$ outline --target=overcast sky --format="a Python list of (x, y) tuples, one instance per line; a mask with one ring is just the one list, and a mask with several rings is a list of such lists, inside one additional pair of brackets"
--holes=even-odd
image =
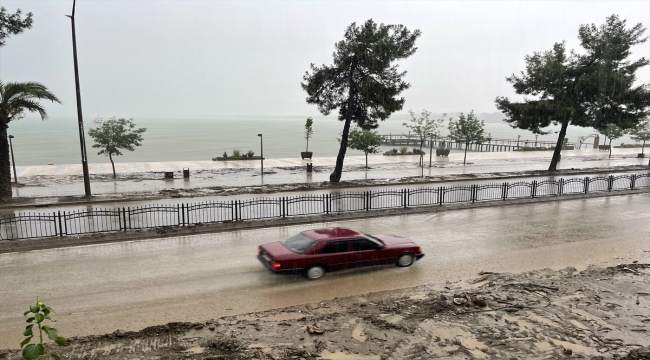
[[(501, 95), (512, 96), (513, 92), (504, 77), (524, 69), (524, 54), (551, 49), (554, 42), (566, 40), (569, 48), (578, 48), (577, 31), (580, 24), (591, 23), (602, 24), (607, 16), (615, 13), (627, 20), (629, 26), (641, 22), (647, 28), (650, 24), (650, 1), (413, 1), (190, 1), (78, 0), (76, 15), (78, 50), (84, 115), (87, 121), (98, 116), (149, 118), (208, 117), (238, 115), (303, 116), (318, 115), (316, 107), (305, 103), (306, 95), (299, 85), (310, 63), (330, 64), (335, 42), (342, 39), (345, 28), (353, 22), (361, 23), (371, 18), (380, 23), (405, 25), (412, 30), (419, 29), (423, 32), (416, 44), (419, 50), (410, 58), (399, 63), (412, 87), (403, 93), (406, 103), (403, 112), (425, 108), (435, 113), (468, 111), (495, 112), (494, 97)], [(34, 13), (34, 27), (20, 35), (10, 37), (0, 51), (0, 78), (4, 81), (40, 81), (63, 101), (63, 105), (46, 105), (51, 117), (76, 117), (70, 21), (64, 15), (71, 13), (72, 0), (4, 1), (0, 3), (11, 13), (17, 8)], [(650, 57), (650, 45), (646, 43), (633, 49), (633, 57)], [(650, 83), (650, 70), (647, 66), (639, 75), (640, 81)]]

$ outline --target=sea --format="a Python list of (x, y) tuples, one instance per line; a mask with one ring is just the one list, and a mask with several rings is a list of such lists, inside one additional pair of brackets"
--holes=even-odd
[[(113, 157), (116, 162), (209, 161), (225, 152), (231, 155), (234, 149), (244, 152), (251, 150), (258, 156), (262, 145), (264, 158), (298, 158), (307, 145), (304, 136), (305, 117), (295, 116), (284, 117), (268, 116), (232, 116), (208, 118), (135, 118), (136, 126), (147, 128), (142, 146), (136, 148), (134, 152), (124, 151), (122, 156)], [(13, 148), (17, 166), (60, 164), (76, 164), (81, 162), (79, 134), (76, 117), (40, 119), (32, 117), (27, 117), (9, 124), (8, 134), (14, 135)], [(332, 157), (338, 154), (339, 145), (338, 141), (344, 125), (333, 116), (325, 117), (314, 117), (313, 136), (309, 141), (309, 151), (313, 151), (315, 157)], [(494, 139), (516, 139), (519, 134), (522, 145), (526, 141), (532, 145), (535, 141), (535, 135), (528, 131), (512, 128), (495, 114), (486, 114), (485, 132), (490, 134)], [(377, 131), (381, 134), (408, 134), (408, 129), (402, 124), (409, 121), (408, 115), (398, 115), (380, 123)], [(109, 163), (109, 158), (103, 155), (97, 155), (98, 149), (93, 148), (93, 139), (86, 135), (86, 144), (89, 163)], [(595, 133), (594, 129), (569, 126), (567, 133), (568, 140), (573, 143), (581, 136)], [(559, 125), (548, 128), (553, 133), (538, 136), (537, 141), (556, 141)], [(632, 142), (627, 136), (614, 141), (615, 145)], [(446, 121), (439, 131), (443, 137), (448, 133)], [(92, 120), (85, 120), (86, 131), (95, 126)], [(359, 151), (348, 149), (347, 155), (364, 155)], [(383, 146), (381, 151), (388, 151), (391, 147)]]

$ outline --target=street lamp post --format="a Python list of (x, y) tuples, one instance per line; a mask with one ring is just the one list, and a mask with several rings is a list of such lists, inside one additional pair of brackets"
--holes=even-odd
[(91, 194), (86, 148), (85, 143), (85, 134), (83, 122), (82, 110), (81, 103), (80, 86), (78, 70), (77, 50), (76, 45), (75, 17), (75, 10), (76, 0), (74, 0), (73, 3), (72, 15), (65, 15), (71, 19), (72, 31), (73, 52), (74, 68), (75, 75), (76, 97), (78, 118), (78, 122), (80, 142), (83, 175), (84, 179), (85, 196), (90, 198)]
[(519, 143), (521, 135), (517, 135), (517, 139), (518, 137), (517, 142), (517, 149), (519, 149)]
[(12, 142), (12, 139), (15, 137), (12, 135), (8, 135), (9, 141), (10, 143), (11, 157), (13, 169), (15, 183), (18, 184), (17, 175), (14, 157)]
[(432, 157), (433, 147), (433, 143), (432, 138), (433, 140), (433, 134), (429, 134), (430, 136), (430, 161), (429, 168), (433, 167), (432, 166)]
[(536, 134), (535, 137), (535, 147), (537, 147), (537, 142), (538, 134)]
[(263, 176), (263, 163), (264, 159), (263, 154), (263, 138), (262, 134), (258, 134), (258, 135), (260, 138), (261, 157), (261, 173)]

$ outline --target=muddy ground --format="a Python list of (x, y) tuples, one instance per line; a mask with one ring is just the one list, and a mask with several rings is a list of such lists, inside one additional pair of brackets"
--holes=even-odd
[[(170, 323), (133, 332), (116, 331), (102, 336), (71, 337), (67, 346), (56, 349), (64, 359), (330, 359), (429, 359), (436, 358), (459, 359), (650, 359), (650, 264), (631, 263), (607, 268), (592, 267), (580, 272), (572, 268), (556, 271), (547, 269), (518, 274), (481, 272), (475, 279), (464, 283), (445, 283), (330, 300), (317, 303), (208, 320), (197, 323)], [(16, 350), (0, 352), (0, 358), (19, 359), (21, 355)], [(225, 304), (205, 304), (205, 306), (229, 306)], [(59, 329), (60, 334), (65, 335), (65, 329)]]

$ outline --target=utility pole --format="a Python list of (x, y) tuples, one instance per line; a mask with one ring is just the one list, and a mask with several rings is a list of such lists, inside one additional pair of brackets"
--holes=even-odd
[(75, 10), (76, 0), (73, 0), (73, 4), (72, 15), (65, 15), (71, 19), (72, 31), (73, 53), (75, 78), (77, 110), (78, 116), (78, 122), (81, 152), (82, 166), (84, 180), (85, 196), (87, 197), (91, 197), (91, 192), (87, 156), (85, 141), (85, 132), (83, 123), (83, 119), (81, 101), (80, 86), (78, 70), (78, 66), (76, 42), (75, 21)]

